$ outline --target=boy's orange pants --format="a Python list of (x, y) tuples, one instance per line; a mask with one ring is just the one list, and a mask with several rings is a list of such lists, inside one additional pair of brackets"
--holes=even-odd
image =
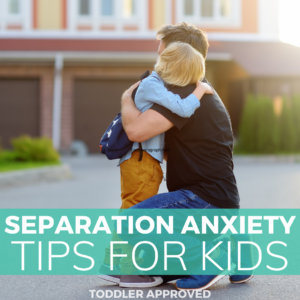
[[(136, 150), (132, 154), (131, 158), (125, 161), (120, 165), (121, 179), (121, 196), (122, 204), (121, 209), (127, 209), (143, 201), (156, 195), (163, 178), (163, 173), (159, 162), (148, 153), (144, 151), (142, 161), (139, 161), (140, 151)], [(132, 251), (132, 246), (127, 244), (128, 245), (114, 245), (114, 253), (125, 253), (128, 255), (120, 260), (120, 258), (114, 258), (114, 265), (121, 264), (121, 272), (125, 274), (130, 274), (134, 268), (131, 255)], [(110, 264), (110, 247), (105, 249), (105, 256), (104, 263)], [(112, 239), (114, 241), (121, 241), (117, 234), (114, 231)], [(137, 264), (140, 259), (136, 258)]]
[(126, 209), (131, 207), (145, 200), (154, 196), (158, 193), (159, 187), (162, 181), (163, 177), (163, 173), (159, 162), (148, 153), (144, 151), (142, 161), (139, 161), (140, 152), (137, 150), (132, 153), (131, 159), (125, 161), (120, 165), (121, 179), (121, 196), (122, 204), (121, 209)]

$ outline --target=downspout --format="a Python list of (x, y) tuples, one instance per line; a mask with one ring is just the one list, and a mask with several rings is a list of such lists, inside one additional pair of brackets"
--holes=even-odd
[(55, 57), (55, 62), (54, 83), (53, 104), (53, 110), (52, 131), (52, 139), (55, 149), (60, 150), (61, 130), (61, 119), (62, 97), (62, 75), (64, 60), (62, 54), (57, 54)]

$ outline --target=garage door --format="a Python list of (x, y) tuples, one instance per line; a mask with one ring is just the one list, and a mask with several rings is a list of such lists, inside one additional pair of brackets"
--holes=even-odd
[(76, 80), (75, 83), (74, 106), (75, 139), (85, 142), (89, 149), (90, 153), (99, 153), (99, 141), (105, 131), (113, 119), (120, 111), (120, 102), (122, 93), (134, 83), (134, 80)]
[(10, 148), (10, 140), (21, 135), (39, 136), (39, 79), (0, 79), (0, 135), (3, 147)]

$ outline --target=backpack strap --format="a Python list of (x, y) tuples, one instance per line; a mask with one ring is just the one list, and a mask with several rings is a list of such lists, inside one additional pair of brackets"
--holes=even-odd
[[(140, 152), (139, 161), (142, 161), (143, 157), (143, 150), (142, 145), (143, 144), (139, 143), (139, 150)], [(151, 74), (149, 73), (151, 72), (147, 71), (139, 78), (142, 80), (146, 78)], [(135, 101), (135, 96), (137, 91), (137, 87), (135, 91), (134, 89), (133, 95), (134, 93), (133, 98)]]
[(143, 144), (139, 143), (139, 150), (140, 152), (139, 161), (142, 161), (143, 157), (143, 150), (142, 145)]

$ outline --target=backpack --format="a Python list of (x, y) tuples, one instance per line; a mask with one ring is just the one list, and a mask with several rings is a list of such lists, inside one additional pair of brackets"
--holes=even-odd
[[(103, 136), (100, 141), (100, 149), (101, 153), (106, 155), (109, 160), (119, 159), (123, 157), (133, 146), (133, 142), (129, 140), (127, 135), (123, 127), (122, 122), (122, 117), (120, 112), (114, 119), (105, 132)], [(143, 153), (142, 145), (143, 144), (139, 143), (140, 156), (139, 161), (143, 160), (142, 159)], [(151, 74), (148, 70), (141, 76), (141, 80), (145, 79)], [(134, 101), (138, 87), (132, 92), (132, 97)]]

